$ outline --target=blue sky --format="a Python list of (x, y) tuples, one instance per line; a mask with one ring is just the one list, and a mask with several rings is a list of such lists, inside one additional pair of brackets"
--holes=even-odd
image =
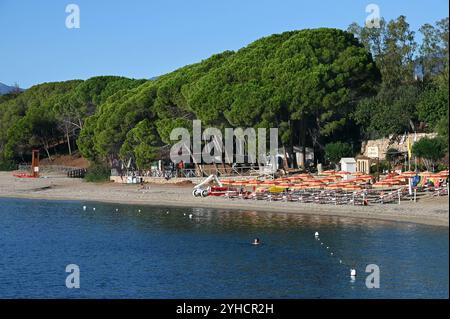
[[(169, 72), (187, 64), (193, 63), (225, 50), (236, 50), (261, 37), (289, 30), (322, 27), (334, 27), (344, 29), (353, 21), (363, 24), (367, 15), (365, 11), (366, 5), (374, 3), (380, 7), (381, 15), (388, 20), (404, 14), (415, 31), (425, 22), (432, 23), (448, 15), (448, 0), (398, 0), (394, 1), (326, 0), (303, 1), (299, 0), (134, 0), (123, 1), (103, 0), (47, 0), (35, 1), (13, 0), (0, 0), (0, 29), (2, 34), (0, 43), (0, 82), (10, 85), (16, 82), (24, 89), (38, 83), (79, 78), (84, 79), (97, 75), (119, 75), (136, 78), (148, 78)], [(80, 9), (80, 29), (66, 29), (65, 22), (67, 15), (64, 8), (71, 3), (77, 4)]]

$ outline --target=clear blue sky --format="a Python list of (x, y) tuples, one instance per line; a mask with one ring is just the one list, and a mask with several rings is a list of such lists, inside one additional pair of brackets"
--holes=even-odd
[[(119, 75), (137, 78), (147, 78), (166, 73), (184, 65), (196, 62), (225, 50), (236, 50), (261, 37), (289, 30), (322, 27), (334, 27), (344, 29), (353, 21), (363, 24), (367, 15), (365, 8), (370, 2), (379, 5), (382, 16), (389, 20), (402, 14), (406, 16), (413, 30), (417, 30), (424, 22), (432, 23), (448, 15), (448, 0), (367, 0), (313, 0), (309, 1), (293, 0), (131, 0), (124, 1), (88, 0), (45, 0), (35, 1), (13, 0), (0, 0), (0, 29), (2, 34), (0, 43), (0, 82), (10, 85), (16, 82), (22, 87), (27, 88), (32, 85), (44, 82), (65, 80), (77, 78), (84, 79), (97, 75)], [(65, 6), (71, 3), (79, 5), (81, 13), (81, 29), (66, 29), (65, 24), (66, 17)]]

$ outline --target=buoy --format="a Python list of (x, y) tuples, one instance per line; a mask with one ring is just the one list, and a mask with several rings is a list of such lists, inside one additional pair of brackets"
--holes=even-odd
[(259, 238), (255, 238), (252, 243), (254, 245), (259, 245), (260, 243), (260, 239)]
[(329, 249), (329, 246), (327, 246), (326, 249)]
[(141, 209), (139, 209), (138, 212), (139, 214), (141, 211)]
[(189, 218), (192, 219), (193, 215), (191, 214), (189, 214)]
[(342, 264), (342, 260), (339, 260), (339, 263)]
[(116, 208), (115, 211), (118, 212), (118, 208)]
[(183, 213), (183, 216), (186, 216), (186, 213)]
[(85, 206), (83, 206), (83, 210), (86, 211), (87, 207)]
[(97, 209), (94, 207), (93, 210), (94, 211)]
[(330, 255), (333, 256), (333, 253), (331, 251)]
[(316, 231), (315, 233), (315, 237), (319, 237), (319, 232)]
[(321, 244), (322, 245), (323, 245), (322, 241)]
[(356, 269), (351, 269), (350, 272), (350, 276), (352, 277), (356, 277)]

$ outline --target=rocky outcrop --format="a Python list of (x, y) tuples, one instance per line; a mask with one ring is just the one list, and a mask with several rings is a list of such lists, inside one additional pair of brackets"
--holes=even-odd
[(367, 156), (369, 147), (378, 147), (379, 159), (385, 159), (385, 154), (388, 149), (393, 148), (397, 149), (400, 152), (407, 152), (407, 143), (408, 137), (412, 146), (416, 140), (417, 141), (424, 137), (434, 138), (438, 135), (435, 133), (419, 133), (415, 134), (404, 135), (390, 136), (389, 138), (385, 138), (365, 141), (362, 143), (361, 152), (362, 155)]

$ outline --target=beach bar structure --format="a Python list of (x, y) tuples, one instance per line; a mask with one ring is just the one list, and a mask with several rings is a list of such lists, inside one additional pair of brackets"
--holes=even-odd
[(370, 169), (372, 162), (372, 158), (371, 158), (367, 156), (361, 155), (356, 157), (356, 172), (358, 172), (366, 174), (370, 174)]

